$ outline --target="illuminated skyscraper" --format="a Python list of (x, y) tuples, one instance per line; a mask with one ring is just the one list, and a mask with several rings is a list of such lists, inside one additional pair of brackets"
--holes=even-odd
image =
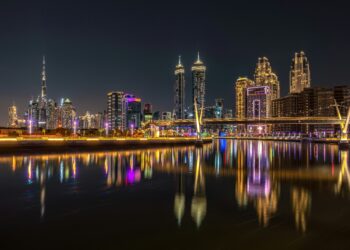
[(116, 129), (121, 130), (121, 131), (125, 130), (125, 122), (126, 124), (125, 117), (125, 109), (124, 92), (118, 91), (116, 92), (112, 92), (108, 93), (108, 101), (107, 116), (107, 120), (109, 128), (113, 130)]
[(17, 106), (13, 105), (8, 108), (8, 114), (9, 118), (8, 123), (8, 127), (17, 127), (18, 125)]
[(138, 98), (133, 95), (129, 94), (124, 94), (125, 107), (126, 122), (125, 126), (126, 128), (131, 129), (136, 128), (134, 129), (140, 128), (141, 124), (141, 98)]
[(42, 99), (46, 99), (47, 95), (46, 90), (46, 63), (45, 56), (43, 56), (42, 74), (41, 91), (41, 97)]
[(46, 67), (45, 56), (43, 56), (41, 80), (41, 93), (37, 100), (38, 106), (38, 127), (41, 128), (46, 128), (47, 126), (47, 95), (46, 88), (47, 90), (46, 83), (46, 78), (47, 80), (46, 71)]
[[(44, 55), (42, 64), (41, 81), (41, 91), (40, 95), (36, 98), (32, 98), (30, 101), (28, 109), (26, 116), (28, 121), (31, 121), (32, 126), (35, 128), (54, 128), (51, 126), (52, 124), (52, 119), (51, 121), (52, 115), (52, 109), (48, 110), (49, 109), (48, 105), (50, 104), (51, 105), (53, 101), (52, 100), (48, 100), (47, 95), (47, 87), (46, 82), (47, 78), (46, 71), (46, 62), (45, 57)], [(49, 126), (48, 122), (50, 122)]]
[(311, 78), (310, 75), (310, 69), (308, 61), (303, 51), (299, 52), (301, 53), (295, 53), (295, 55), (293, 59), (292, 58), (292, 63), (290, 73), (290, 94), (299, 93), (305, 89), (310, 87)]
[(181, 56), (179, 56), (179, 61), (177, 67), (176, 65), (175, 74), (176, 79), (175, 86), (175, 101), (174, 99), (175, 105), (175, 110), (176, 118), (179, 119), (184, 119), (185, 117), (185, 72), (184, 67), (181, 62)]
[(192, 71), (192, 97), (193, 107), (194, 105), (194, 101), (197, 100), (197, 102), (198, 108), (203, 107), (205, 107), (205, 97), (206, 71), (206, 67), (200, 59), (199, 52), (198, 54), (197, 61), (194, 63), (191, 69)]
[(61, 108), (62, 110), (62, 127), (67, 129), (71, 129), (73, 128), (73, 124), (76, 117), (76, 114), (75, 109), (70, 99), (66, 98), (65, 97), (63, 104)]
[(55, 101), (51, 99), (50, 98), (47, 102), (46, 115), (47, 119), (46, 126), (47, 129), (53, 129), (57, 128), (58, 124), (58, 109), (57, 105)]
[(236, 82), (235, 85), (236, 99), (235, 97), (236, 105), (235, 109), (236, 113), (236, 118), (245, 118), (246, 116), (246, 96), (247, 88), (250, 87), (254, 86), (254, 82), (246, 77), (239, 77)]
[(268, 86), (271, 92), (271, 101), (280, 97), (280, 86), (277, 75), (273, 72), (269, 61), (266, 57), (262, 57), (264, 58), (259, 58), (258, 61), (255, 72), (254, 78), (256, 86)]

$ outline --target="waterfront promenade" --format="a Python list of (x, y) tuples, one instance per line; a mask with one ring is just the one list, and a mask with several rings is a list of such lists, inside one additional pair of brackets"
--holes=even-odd
[[(197, 142), (197, 137), (166, 137), (152, 138), (110, 137), (19, 137), (13, 138), (5, 137), (0, 139), (0, 153), (9, 153), (40, 152), (72, 151), (87, 150), (107, 150), (137, 148), (141, 148), (165, 146), (188, 145), (193, 145)], [(206, 137), (202, 139), (204, 143), (212, 143), (212, 137)]]

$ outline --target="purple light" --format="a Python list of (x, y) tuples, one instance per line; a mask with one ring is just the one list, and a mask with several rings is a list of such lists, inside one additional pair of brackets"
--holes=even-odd
[(133, 97), (130, 97), (126, 98), (126, 101), (129, 102), (141, 102), (141, 100), (142, 99)]

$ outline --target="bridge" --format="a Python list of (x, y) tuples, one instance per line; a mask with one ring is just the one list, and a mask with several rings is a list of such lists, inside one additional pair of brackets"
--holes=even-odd
[[(312, 125), (340, 125), (346, 122), (346, 118), (341, 118), (334, 116), (336, 117), (275, 117), (255, 119), (251, 118), (202, 118), (202, 125), (227, 125), (250, 124), (289, 124)], [(178, 119), (176, 120), (158, 120), (152, 121), (152, 124), (162, 127), (177, 126), (184, 126), (195, 125), (195, 119)]]

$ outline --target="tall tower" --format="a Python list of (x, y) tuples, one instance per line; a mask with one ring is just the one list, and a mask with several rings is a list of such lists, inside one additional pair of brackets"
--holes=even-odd
[(236, 103), (235, 108), (236, 118), (237, 118), (241, 119), (246, 117), (246, 102), (247, 92), (247, 88), (250, 87), (254, 86), (254, 82), (246, 77), (239, 77), (236, 82), (235, 85), (235, 99)]
[(309, 63), (305, 54), (302, 50), (299, 54), (296, 52), (292, 61), (290, 73), (290, 93), (299, 93), (305, 89), (306, 88), (310, 87), (311, 83), (310, 70)]
[(193, 65), (191, 69), (192, 71), (192, 95), (193, 107), (194, 105), (194, 101), (197, 100), (197, 103), (198, 107), (205, 107), (205, 79), (206, 67), (200, 59), (200, 56), (198, 51), (197, 61), (193, 63)]
[(14, 104), (8, 108), (8, 119), (9, 117), (8, 123), (8, 127), (17, 127), (18, 125), (17, 108)]
[(176, 77), (175, 86), (175, 97), (174, 101), (175, 105), (175, 110), (176, 118), (179, 119), (184, 119), (185, 117), (185, 72), (184, 67), (181, 62), (181, 56), (179, 56), (179, 60), (178, 64), (175, 69), (175, 79)]
[(271, 96), (272, 100), (276, 99), (280, 97), (280, 86), (277, 75), (272, 71), (272, 68), (269, 61), (266, 57), (258, 58), (258, 62), (256, 68), (254, 77), (256, 86), (267, 86), (270, 88)]
[(108, 127), (113, 130), (116, 129), (123, 131), (125, 130), (126, 124), (125, 100), (124, 96), (124, 92), (118, 91), (117, 92), (113, 91), (113, 92), (108, 93), (108, 98), (107, 117)]
[(42, 74), (42, 76), (41, 81), (42, 79), (41, 88), (41, 97), (42, 99), (46, 99), (46, 93), (47, 95), (46, 90), (47, 89), (46, 82), (46, 77), (47, 79), (46, 72), (46, 67), (45, 56), (43, 56)]

